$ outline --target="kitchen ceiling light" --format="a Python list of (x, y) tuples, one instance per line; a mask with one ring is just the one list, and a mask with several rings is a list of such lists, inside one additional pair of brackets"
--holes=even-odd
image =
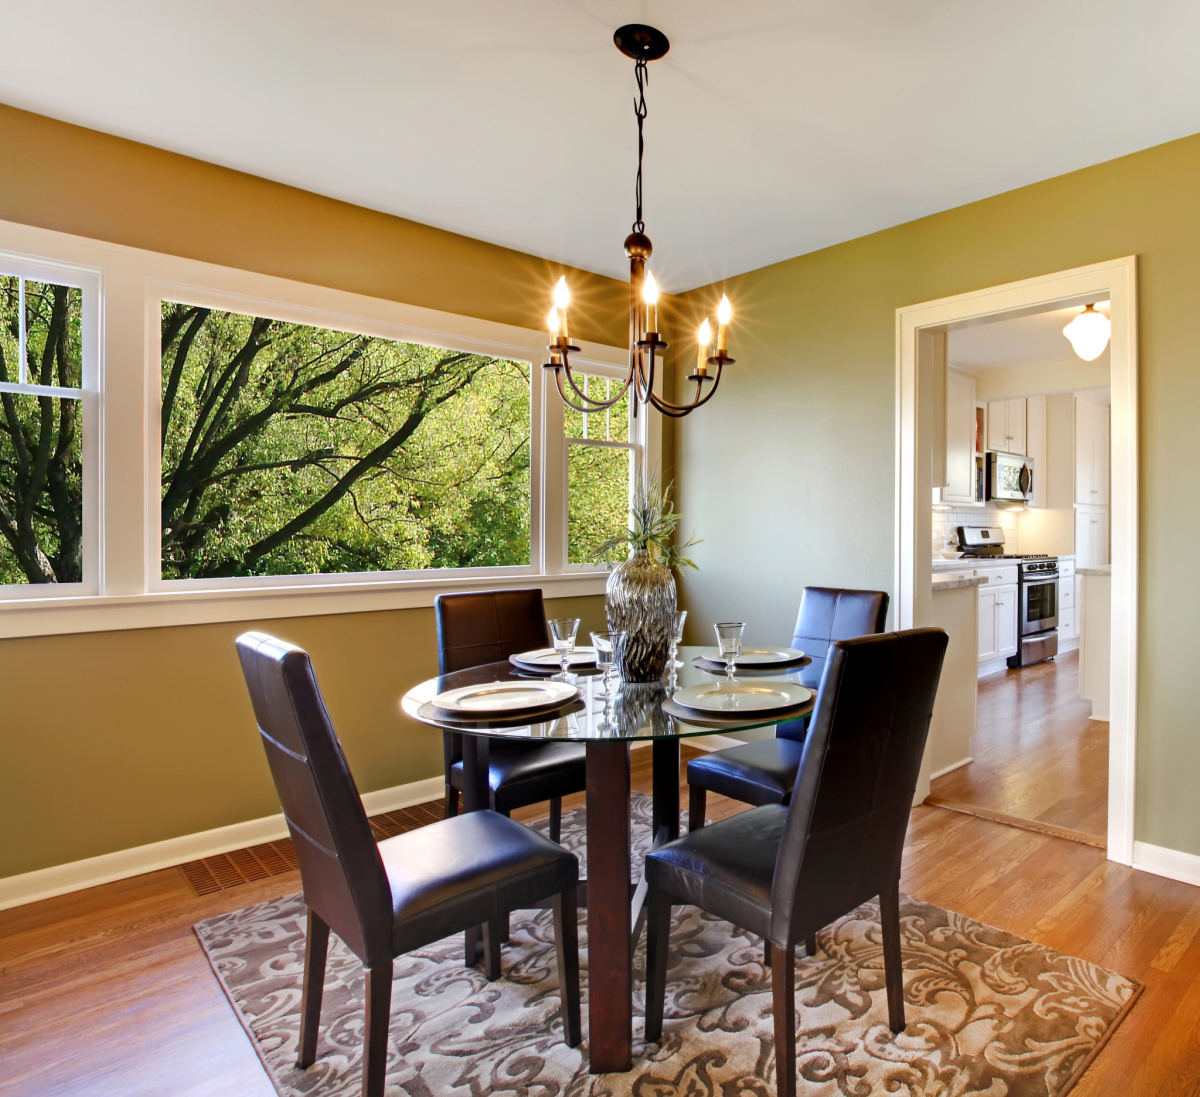
[(1076, 354), (1085, 361), (1093, 361), (1101, 355), (1108, 344), (1111, 333), (1111, 320), (1094, 309), (1094, 304), (1088, 304), (1084, 310), (1073, 318), (1063, 329), (1063, 333), (1071, 343)]
[(548, 319), (550, 361), (543, 368), (553, 370), (557, 388), (564, 403), (580, 413), (600, 412), (614, 406), (632, 386), (635, 398), (631, 403), (636, 416), (639, 404), (651, 406), (669, 417), (682, 417), (706, 403), (717, 391), (723, 367), (735, 361), (727, 353), (727, 334), (733, 311), (727, 297), (723, 295), (717, 311), (718, 321), (716, 353), (710, 356), (711, 328), (707, 316), (699, 328), (697, 368), (687, 379), (696, 385), (692, 401), (677, 405), (654, 392), (656, 355), (670, 345), (660, 339), (658, 328), (658, 287), (645, 266), (653, 250), (642, 219), (642, 194), (643, 124), (647, 114), (644, 91), (648, 78), (648, 63), (665, 55), (669, 49), (669, 39), (655, 28), (633, 23), (618, 29), (613, 39), (622, 54), (634, 60), (638, 94), (634, 104), (638, 130), (638, 166), (635, 191), (636, 217), (624, 247), (630, 262), (630, 336), (628, 372), (616, 394), (605, 400), (594, 399), (577, 383), (570, 366), (570, 355), (581, 350), (570, 342), (567, 317), (570, 295), (565, 276), (560, 278), (552, 294), (553, 304)]

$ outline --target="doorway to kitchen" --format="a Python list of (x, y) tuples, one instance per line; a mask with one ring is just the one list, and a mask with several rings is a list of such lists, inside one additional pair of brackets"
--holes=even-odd
[[(977, 637), (951, 631), (953, 647), (977, 639), (978, 693), (974, 711), (945, 720), (926, 766), (934, 801), (1106, 847), (1110, 859), (1131, 863), (1136, 699), (1137, 570), (1136, 437), (1136, 267), (1131, 257), (898, 310), (897, 610), (901, 627), (937, 622), (944, 609), (942, 590), (972, 583), (978, 588)], [(1064, 324), (1090, 304), (1105, 312), (1112, 318), (1107, 364), (1076, 357), (1061, 335)], [(1050, 361), (1041, 351), (1061, 345), (1068, 352)]]

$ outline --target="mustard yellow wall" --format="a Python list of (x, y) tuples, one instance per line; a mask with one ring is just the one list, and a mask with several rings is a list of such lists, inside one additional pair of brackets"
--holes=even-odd
[[(442, 768), (439, 736), (399, 717), (395, 703), (407, 687), (436, 673), (432, 610), (410, 610), (0, 641), (0, 878), (275, 813), (279, 809), (255, 734), (231, 641), (238, 633), (255, 626), (309, 648), (360, 788), (365, 792), (438, 775)], [(572, 331), (585, 338), (622, 345), (626, 335), (627, 286), (613, 280), (8, 107), (0, 107), (0, 219), (12, 221), (521, 326), (541, 328), (550, 286), (567, 269), (573, 292)], [(583, 617), (585, 629), (599, 626), (603, 613), (601, 597), (555, 600), (554, 611)]]
[(1200, 136), (1193, 136), (758, 270), (686, 297), (710, 301), (725, 288), (738, 309), (735, 366), (706, 412), (681, 421), (675, 435), (681, 511), (706, 542), (693, 553), (702, 569), (683, 578), (692, 636), (706, 638), (711, 621), (732, 615), (748, 620), (753, 638), (778, 643), (789, 637), (800, 590), (806, 584), (892, 588), (894, 549), (895, 405), (895, 308), (1129, 254), (1139, 256), (1141, 478), (1139, 715), (1136, 839), (1200, 855), (1200, 743), (1194, 685), (1200, 658), (1200, 589), (1192, 578), (1200, 529), (1200, 479), (1195, 474), (1200, 436), (1200, 353), (1195, 322), (1200, 296)]

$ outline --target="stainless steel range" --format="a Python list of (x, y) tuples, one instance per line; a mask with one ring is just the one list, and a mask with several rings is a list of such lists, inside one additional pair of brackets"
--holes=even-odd
[(1054, 658), (1058, 652), (1058, 592), (1059, 570), (1058, 559), (1044, 554), (1009, 554), (1004, 552), (1005, 543), (1004, 532), (1001, 527), (963, 527), (957, 527), (958, 541), (965, 557), (1018, 561), (1018, 651), (1007, 660), (1009, 666), (1017, 668)]

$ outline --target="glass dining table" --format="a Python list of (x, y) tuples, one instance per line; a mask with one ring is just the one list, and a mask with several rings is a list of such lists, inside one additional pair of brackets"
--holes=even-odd
[[(677, 679), (645, 684), (620, 683), (613, 698), (602, 698), (603, 680), (594, 670), (570, 675), (580, 690), (580, 698), (541, 722), (454, 720), (430, 704), (433, 698), (451, 689), (491, 682), (529, 681), (531, 677), (508, 662), (488, 664), (430, 679), (408, 691), (401, 701), (403, 711), (417, 721), (463, 734), (463, 811), (487, 808), (488, 743), (496, 738), (530, 741), (571, 740), (586, 744), (586, 820), (588, 879), (580, 897), (586, 905), (588, 937), (588, 1028), (591, 1073), (625, 1072), (632, 1067), (632, 961), (646, 888), (644, 879), (634, 888), (631, 883), (630, 745), (649, 740), (652, 751), (652, 826), (654, 847), (679, 837), (680, 741), (685, 738), (764, 727), (811, 712), (813, 696), (782, 715), (745, 711), (708, 717), (672, 715), (670, 699), (679, 688), (721, 681), (724, 671), (701, 669), (692, 663), (706, 648), (681, 646)], [(740, 680), (799, 683), (803, 665), (783, 671), (737, 670)]]

